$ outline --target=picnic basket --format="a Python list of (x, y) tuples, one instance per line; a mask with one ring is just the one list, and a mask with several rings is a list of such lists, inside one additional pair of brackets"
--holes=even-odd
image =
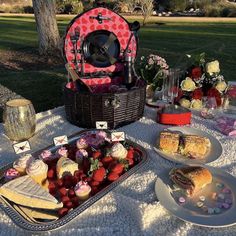
[[(137, 76), (133, 65), (137, 54), (138, 42), (137, 31), (139, 27), (137, 22), (130, 24), (121, 16), (109, 9), (102, 7), (96, 7), (76, 16), (68, 25), (64, 39), (63, 54), (71, 75), (74, 81), (69, 81), (63, 88), (66, 117), (68, 121), (75, 125), (86, 128), (92, 128), (96, 127), (96, 121), (107, 121), (109, 129), (117, 128), (135, 121), (142, 117), (144, 110), (146, 95), (146, 83)], [(110, 88), (120, 86), (119, 89), (113, 92)], [(131, 80), (128, 85), (126, 80)]]

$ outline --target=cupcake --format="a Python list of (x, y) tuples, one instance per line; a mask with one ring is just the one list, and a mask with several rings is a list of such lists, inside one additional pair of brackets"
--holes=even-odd
[(58, 159), (58, 156), (57, 155), (53, 155), (51, 151), (49, 150), (44, 150), (39, 156), (40, 159), (48, 165), (51, 166), (55, 165)]
[(11, 168), (9, 169), (6, 171), (5, 170), (4, 177), (6, 181), (9, 181), (18, 177), (22, 175), (16, 170), (17, 169)]
[(87, 182), (81, 181), (79, 181), (74, 188), (74, 189), (76, 196), (80, 199), (78, 200), (84, 201), (88, 199), (91, 191), (91, 187), (89, 186)]
[(126, 158), (128, 152), (125, 148), (121, 143), (116, 143), (112, 146), (111, 151), (111, 156), (116, 159), (122, 159)]
[(58, 149), (56, 153), (59, 157), (59, 158), (62, 157), (68, 157), (68, 150), (64, 147), (62, 147)]
[(79, 169), (78, 166), (78, 164), (70, 159), (65, 157), (61, 157), (58, 161), (56, 166), (57, 176), (59, 178), (60, 178), (66, 175), (71, 175), (73, 176), (75, 171)]
[(45, 181), (46, 181), (47, 177), (48, 165), (43, 162), (42, 160), (38, 159), (35, 160), (31, 162), (30, 163), (26, 169), (26, 173), (33, 179), (42, 186)]
[(13, 164), (13, 168), (15, 169), (22, 175), (26, 174), (26, 169), (30, 162), (33, 161), (34, 158), (33, 158), (31, 154), (27, 154), (23, 156), (16, 160)]
[(87, 140), (83, 137), (82, 137), (78, 139), (76, 143), (77, 148), (80, 149), (84, 149), (88, 148), (89, 145), (88, 144)]
[(77, 161), (78, 165), (81, 165), (83, 161), (83, 158), (87, 158), (88, 156), (88, 152), (84, 149), (79, 149), (76, 153), (76, 163)]

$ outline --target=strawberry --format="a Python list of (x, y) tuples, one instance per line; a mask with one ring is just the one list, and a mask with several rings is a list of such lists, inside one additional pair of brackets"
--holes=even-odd
[(75, 193), (73, 189), (69, 189), (68, 194), (69, 197), (74, 197), (75, 195)]
[(61, 199), (61, 200), (63, 203), (64, 204), (69, 201), (70, 201), (70, 198), (67, 196), (63, 196)]
[(117, 174), (118, 173), (112, 172), (108, 174), (107, 179), (111, 182), (116, 181), (119, 177), (119, 175)]
[(110, 170), (114, 167), (115, 167), (118, 162), (116, 161), (118, 160), (113, 160), (113, 161), (109, 163), (108, 168)]
[(102, 182), (104, 180), (106, 173), (106, 171), (104, 167), (100, 167), (100, 168), (94, 171), (92, 177), (92, 179), (98, 182)]
[(69, 209), (64, 207), (58, 210), (58, 214), (60, 218), (66, 215), (67, 214)]
[(66, 196), (67, 195), (67, 191), (65, 187), (63, 187), (59, 189), (59, 192), (60, 196)]
[(105, 167), (109, 167), (108, 166), (113, 160), (114, 159), (110, 156), (105, 156), (101, 161)]
[(130, 158), (126, 159), (128, 160), (128, 164), (129, 166), (133, 166), (134, 162), (134, 160)]
[(96, 181), (92, 181), (88, 184), (92, 187), (99, 186), (100, 184), (100, 182)]
[(53, 179), (56, 175), (56, 173), (54, 169), (49, 169), (47, 175), (48, 180), (49, 179)]
[(134, 150), (133, 149), (129, 149), (126, 157), (128, 159), (133, 159), (134, 157)]
[(69, 201), (65, 203), (65, 207), (69, 209), (73, 208), (73, 203), (70, 201)]
[(101, 151), (98, 150), (94, 152), (93, 153), (92, 155), (93, 159), (97, 159), (101, 158), (102, 154)]
[(111, 168), (111, 172), (113, 172), (119, 175), (123, 172), (124, 168), (124, 164), (122, 163), (118, 163), (113, 167)]

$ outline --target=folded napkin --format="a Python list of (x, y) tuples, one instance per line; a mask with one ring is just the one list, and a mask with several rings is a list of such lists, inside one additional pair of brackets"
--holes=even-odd
[(236, 119), (223, 116), (222, 116), (216, 119), (216, 128), (221, 132), (224, 134), (229, 136), (236, 137)]

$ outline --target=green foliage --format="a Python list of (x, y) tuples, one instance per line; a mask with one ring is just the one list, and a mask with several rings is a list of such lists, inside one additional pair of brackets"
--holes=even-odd
[(169, 4), (170, 10), (175, 12), (176, 11), (182, 11), (186, 10), (187, 6), (188, 8), (189, 1), (187, 0), (173, 0), (169, 1)]
[(78, 0), (56, 0), (56, 10), (57, 14), (77, 14), (81, 13), (84, 9), (82, 2)]

